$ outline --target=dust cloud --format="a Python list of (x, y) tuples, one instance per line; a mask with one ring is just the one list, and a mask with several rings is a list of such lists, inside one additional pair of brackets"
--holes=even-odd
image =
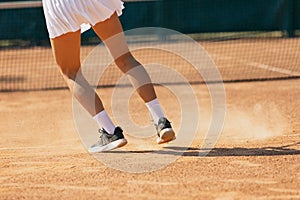
[(263, 102), (261, 103), (257, 103), (254, 105), (247, 108), (242, 108), (230, 107), (228, 108), (225, 122), (223, 132), (220, 139), (223, 140), (232, 142), (233, 141), (244, 141), (261, 140), (282, 135), (287, 133), (288, 122), (284, 115), (273, 102)]

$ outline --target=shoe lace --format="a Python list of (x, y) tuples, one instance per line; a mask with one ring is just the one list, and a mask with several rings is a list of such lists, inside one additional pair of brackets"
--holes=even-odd
[(98, 130), (98, 131), (100, 135), (99, 134), (99, 138), (97, 142), (99, 144), (103, 143), (104, 139), (105, 135), (104, 137), (105, 130), (101, 129)]

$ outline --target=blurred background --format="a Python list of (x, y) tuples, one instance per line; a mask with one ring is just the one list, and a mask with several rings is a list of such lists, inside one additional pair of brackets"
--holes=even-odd
[[(121, 20), (125, 31), (143, 27), (160, 27), (174, 30), (186, 34), (201, 44), (212, 58), (221, 72), (224, 82), (232, 82), (300, 78), (299, 64), (300, 60), (300, 42), (299, 38), (300, 32), (300, 1), (294, 0), (191, 0), (124, 0), (125, 8)], [(52, 55), (45, 23), (41, 1), (15, 1), (1, 0), (0, 6), (0, 91), (19, 91), (56, 89), (67, 88), (58, 72)], [(140, 35), (127, 35), (128, 43), (143, 43), (147, 42), (158, 43), (176, 43), (176, 35), (162, 36), (158, 33), (147, 33)], [(82, 35), (82, 47), (81, 54), (83, 60), (94, 47), (101, 42), (95, 35), (91, 29)], [(145, 51), (136, 55), (139, 60), (143, 60), (158, 56), (169, 66), (174, 65), (174, 61), (169, 55), (159, 55)], [(179, 70), (192, 83), (204, 83), (200, 76), (195, 76), (191, 68), (182, 65)], [(112, 73), (107, 77), (102, 79), (98, 86), (113, 86), (120, 76), (120, 73)]]

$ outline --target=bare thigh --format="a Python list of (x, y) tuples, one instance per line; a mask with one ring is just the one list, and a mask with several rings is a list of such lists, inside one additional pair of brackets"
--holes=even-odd
[[(135, 61), (135, 60), (129, 50), (126, 42), (122, 26), (116, 13), (114, 13), (110, 18), (102, 22), (97, 23), (93, 28), (93, 29), (98, 36), (105, 44), (108, 48), (114, 60), (117, 65), (124, 73), (131, 69), (132, 67), (136, 67), (131, 64), (127, 64), (126, 62), (130, 62)], [(140, 63), (136, 63), (137, 66)]]
[(55, 38), (51, 40), (52, 49), (56, 62), (60, 69), (63, 76), (66, 76), (73, 79), (75, 78), (76, 74), (80, 69), (80, 64), (81, 66), (80, 59), (80, 30), (75, 32), (70, 32)]
[[(144, 101), (144, 102), (148, 102), (156, 98), (156, 95), (150, 78), (148, 74), (142, 65), (134, 58), (130, 52), (126, 42), (122, 26), (116, 13), (114, 13), (109, 19), (103, 22), (98, 22), (93, 28), (96, 33), (102, 41), (103, 41), (110, 51), (110, 52), (113, 57), (116, 64), (123, 73), (127, 73), (128, 71), (129, 78), (133, 84), (139, 94)], [(134, 68), (139, 72), (130, 74), (135, 70), (129, 71)]]

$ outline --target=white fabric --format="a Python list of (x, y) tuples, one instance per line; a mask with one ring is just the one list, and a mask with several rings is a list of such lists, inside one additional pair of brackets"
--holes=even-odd
[(102, 127), (100, 128), (104, 128), (109, 134), (114, 134), (115, 126), (113, 123), (105, 110), (102, 111), (97, 114), (98, 115), (93, 116), (93, 119)]
[(84, 31), (91, 27), (86, 24), (94, 25), (100, 21), (104, 21), (110, 17), (115, 11), (119, 17), (122, 13), (122, 9), (124, 8), (122, 0), (43, 0), (43, 6), (48, 32), (50, 38), (54, 38), (69, 32), (74, 32), (80, 30), (82, 25), (84, 26)]
[(146, 103), (146, 105), (151, 114), (154, 124), (156, 124), (157, 125), (160, 118), (164, 117), (164, 114), (163, 113), (160, 105), (157, 98), (151, 101)]

